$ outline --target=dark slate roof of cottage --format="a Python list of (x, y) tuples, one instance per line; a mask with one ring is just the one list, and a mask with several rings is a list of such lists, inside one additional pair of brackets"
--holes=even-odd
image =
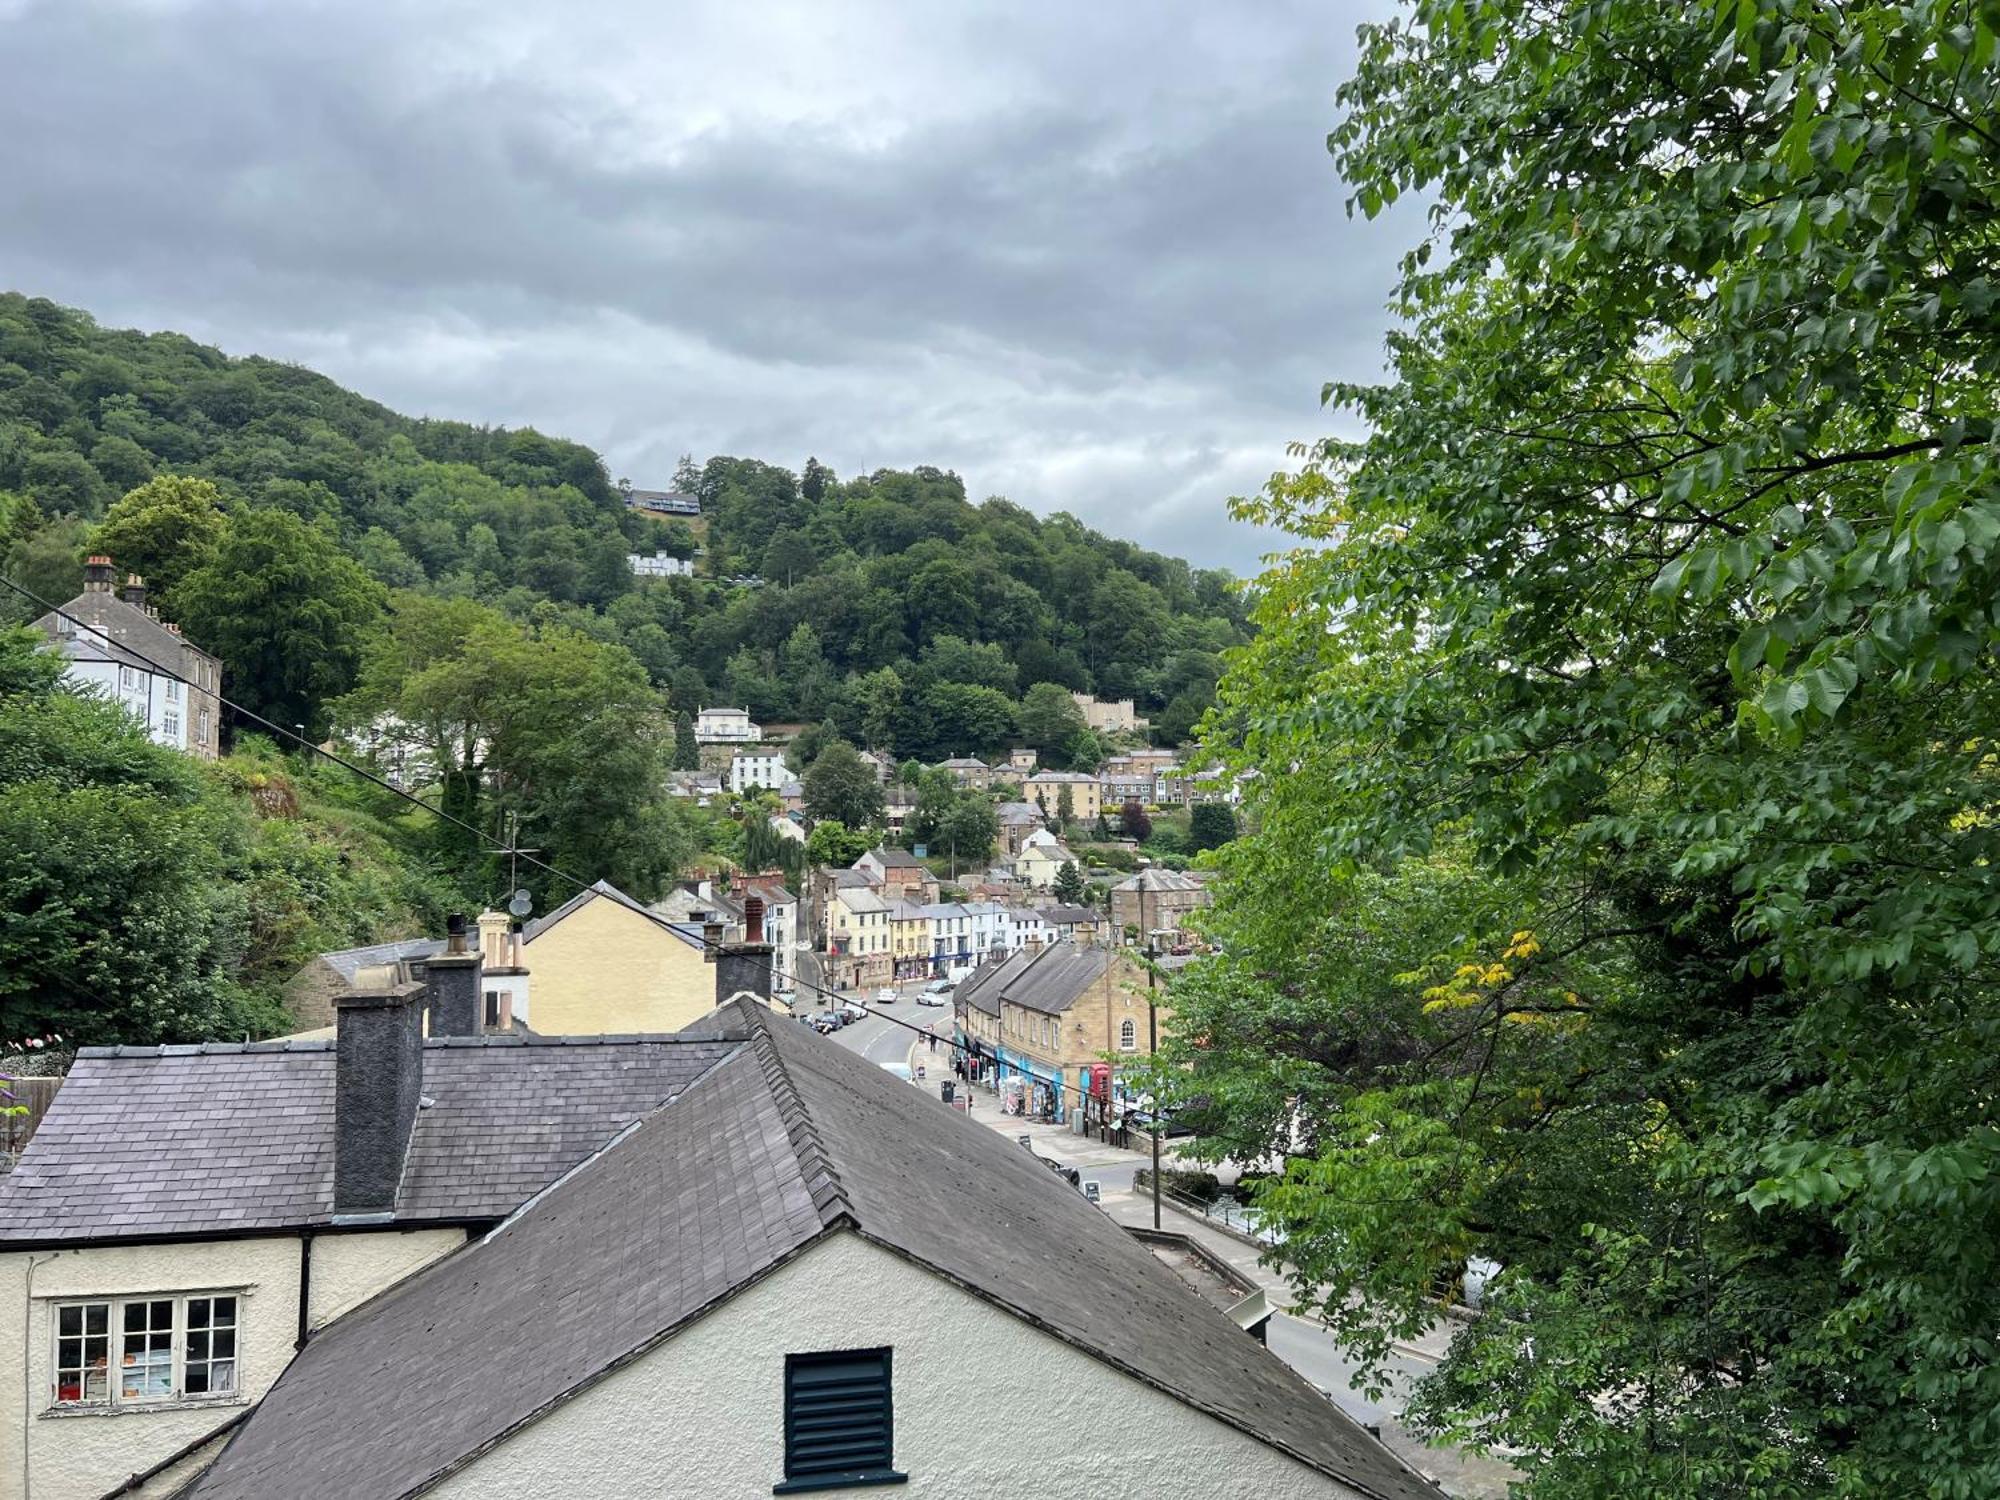
[[(0, 1247), (153, 1237), (195, 1237), (320, 1225), (332, 1219), (334, 1046), (326, 1041), (82, 1050), (17, 1168), (0, 1181)], [(731, 1044), (681, 1037), (507, 1037), (426, 1041), (422, 1093), (433, 1102), (418, 1111), (396, 1209), (397, 1220), (418, 1223), (498, 1220), (727, 1055)]]
[(878, 847), (868, 852), (876, 861), (886, 869), (907, 868), (926, 869), (911, 851), (898, 848), (884, 848)]
[(1099, 912), (1092, 907), (1059, 904), (1043, 908), (1042, 915), (1045, 921), (1053, 925), (1070, 926), (1092, 924), (1098, 920)]
[[(326, 1492), (324, 1475), (339, 1474), (342, 1493), (389, 1500), (421, 1490), (832, 1232), (850, 1229), (1123, 1372), (1286, 1452), (1376, 1500), (1435, 1500), (1436, 1492), (1098, 1210), (996, 1132), (958, 1116), (836, 1043), (742, 1002), (701, 1025), (739, 1038), (735, 1054), (491, 1235), (424, 1270), (312, 1338), (187, 1496), (192, 1500), (248, 1500)], [(1060, 1274), (1051, 1274), (1048, 1246), (1063, 1246)]]

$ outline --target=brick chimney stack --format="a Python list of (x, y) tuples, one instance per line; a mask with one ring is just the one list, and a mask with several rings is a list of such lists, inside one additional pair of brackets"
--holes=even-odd
[(87, 558), (84, 570), (84, 592), (89, 593), (112, 593), (115, 581), (115, 568), (111, 558), (98, 553)]
[(146, 607), (147, 591), (144, 579), (138, 574), (127, 574), (120, 595), (123, 601), (136, 607), (142, 608)]

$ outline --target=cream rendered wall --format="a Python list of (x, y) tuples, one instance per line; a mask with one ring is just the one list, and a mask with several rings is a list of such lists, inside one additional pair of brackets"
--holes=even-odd
[[(295, 1355), (301, 1242), (294, 1235), (185, 1243), (0, 1254), (0, 1496), (13, 1500), (95, 1500), (131, 1476), (149, 1469), (239, 1413), (263, 1394)], [(206, 1291), (236, 1291), (239, 1296), (239, 1399), (99, 1413), (46, 1415), (52, 1354), (51, 1305), (55, 1299)], [(310, 1316), (315, 1328), (464, 1241), (461, 1230), (321, 1234), (314, 1239)]]
[(523, 946), (523, 962), (532, 976), (532, 1029), (546, 1036), (675, 1031), (715, 1007), (715, 977), (701, 950), (612, 899), (599, 896)]
[(847, 1489), (842, 1495), (900, 1497), (1034, 1496), (1036, 1500), (1102, 1500), (1108, 1496), (1146, 1495), (1154, 1500), (1350, 1500), (1357, 1492), (1085, 1355), (851, 1233), (834, 1236), (656, 1349), (532, 1423), (429, 1493), (444, 1500), (550, 1500), (637, 1496), (697, 1500), (768, 1497), (782, 1476), (782, 1391), (785, 1354), (846, 1347), (893, 1346), (894, 1460), (908, 1484)]

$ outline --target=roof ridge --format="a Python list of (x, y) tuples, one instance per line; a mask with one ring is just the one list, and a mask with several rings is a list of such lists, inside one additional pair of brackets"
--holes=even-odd
[(799, 1089), (788, 1070), (769, 1031), (770, 1020), (760, 1014), (750, 1039), (792, 1146), (806, 1188), (825, 1228), (843, 1219), (858, 1225), (857, 1213)]

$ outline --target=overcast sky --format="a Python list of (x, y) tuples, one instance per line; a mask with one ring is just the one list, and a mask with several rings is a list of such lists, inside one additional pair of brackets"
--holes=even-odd
[(1283, 463), (1285, 442), (1322, 434), (1321, 382), (1376, 372), (1393, 260), (1416, 223), (1349, 221), (1324, 141), (1359, 19), (1387, 2), (1264, 3), (663, 3), (659, 0), (337, 0), (0, 0), (0, 284), (86, 308), (108, 325), (180, 329), (229, 351), (298, 360), (404, 412), (539, 428), (601, 448), (615, 476), (664, 487), (681, 452), (756, 456), (797, 468), (812, 453), (844, 474), (927, 462), (959, 471), (974, 499), (997, 493), (1208, 564), (1250, 571), (1271, 541), (1227, 520), (1223, 504)]

